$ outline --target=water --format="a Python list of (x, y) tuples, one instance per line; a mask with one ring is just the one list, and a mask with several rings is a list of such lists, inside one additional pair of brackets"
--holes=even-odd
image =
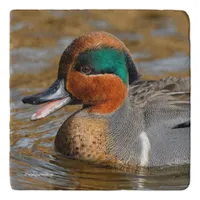
[[(30, 121), (30, 117), (38, 108), (37, 106), (25, 105), (20, 100), (26, 95), (33, 94), (44, 90), (45, 87), (56, 78), (56, 68), (59, 58), (63, 51), (71, 42), (75, 36), (63, 33), (55, 38), (54, 45), (42, 45), (30, 46), (22, 44), (10, 50), (11, 61), (11, 65), (10, 69), (11, 75), (11, 109), (10, 133), (11, 137), (10, 158), (10, 175), (12, 188), (17, 189), (77, 189), (106, 190), (129, 189), (155, 190), (183, 189), (187, 187), (189, 183), (189, 166), (179, 166), (148, 169), (139, 169), (135, 172), (126, 171), (122, 171), (90, 164), (86, 162), (70, 159), (56, 152), (54, 148), (54, 140), (58, 130), (64, 121), (81, 106), (67, 106), (56, 112), (44, 119), (37, 121)], [(168, 56), (155, 56), (155, 52), (142, 46), (145, 39), (145, 33), (140, 31), (138, 32), (121, 32), (116, 34), (120, 39), (130, 41), (135, 45), (137, 40), (139, 46), (137, 51), (131, 51), (133, 59), (136, 61), (136, 65), (141, 73), (148, 76), (158, 76), (170, 73), (178, 73), (188, 72), (189, 64), (189, 56), (187, 52), (174, 49)], [(171, 37), (180, 34), (171, 19), (163, 23), (163, 19), (159, 22), (164, 24), (162, 28), (149, 29), (149, 34), (153, 37)], [(101, 19), (87, 19), (87, 24), (96, 28), (95, 30), (112, 28), (115, 30), (111, 23)], [(28, 22), (20, 19), (11, 26), (11, 32), (15, 32), (24, 30), (26, 33), (26, 28), (34, 27), (35, 20)], [(66, 13), (62, 11), (49, 11), (48, 14), (54, 20), (62, 20)], [(45, 37), (46, 33), (37, 27), (32, 34), (36, 37)], [(30, 78), (40, 76), (42, 71), (42, 81), (34, 80)], [(13, 14), (11, 20), (16, 19)], [(32, 36), (28, 33), (31, 41)], [(54, 35), (54, 33), (49, 33), (49, 35)], [(50, 76), (51, 72), (55, 75)], [(27, 78), (31, 80), (26, 82)], [(46, 70), (44, 74), (42, 70)], [(20, 79), (16, 78), (20, 75)], [(183, 43), (186, 43), (184, 38)]]
[[(167, 58), (161, 59), (156, 59), (151, 61), (141, 62), (138, 63), (138, 68), (142, 74), (151, 74), (153, 75), (164, 74), (168, 72), (176, 72), (180, 71), (180, 72), (185, 70), (187, 71), (190, 65), (190, 61), (189, 56), (180, 53), (176, 53), (172, 56)], [(134, 58), (134, 55), (133, 56)]]

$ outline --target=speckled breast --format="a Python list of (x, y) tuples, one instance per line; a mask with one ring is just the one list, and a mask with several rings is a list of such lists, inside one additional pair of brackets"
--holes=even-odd
[(64, 123), (61, 127), (56, 137), (55, 144), (57, 150), (65, 155), (76, 158), (76, 159), (92, 161), (96, 161), (102, 159), (106, 154), (106, 120), (100, 119), (96, 119), (84, 117), (72, 117), (67, 120)]

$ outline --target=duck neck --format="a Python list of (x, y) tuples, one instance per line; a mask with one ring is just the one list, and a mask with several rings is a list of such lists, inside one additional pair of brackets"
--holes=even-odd
[(127, 97), (128, 93), (127, 87), (124, 83), (120, 88), (119, 87), (117, 92), (117, 90), (113, 91), (109, 91), (114, 94), (110, 96), (114, 97), (102, 102), (92, 105), (88, 108), (88, 112), (100, 114), (110, 114), (114, 112), (121, 107), (123, 103)]

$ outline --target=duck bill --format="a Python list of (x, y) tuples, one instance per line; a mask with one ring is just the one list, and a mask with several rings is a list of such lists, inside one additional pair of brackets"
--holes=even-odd
[(45, 117), (61, 108), (66, 105), (71, 103), (72, 101), (72, 99), (69, 94), (65, 89), (65, 83), (64, 79), (57, 79), (48, 89), (43, 92), (31, 96), (27, 96), (22, 99), (22, 102), (25, 103), (35, 105), (43, 104), (46, 103), (45, 105), (40, 108), (37, 112), (32, 115), (31, 120), (37, 120)]

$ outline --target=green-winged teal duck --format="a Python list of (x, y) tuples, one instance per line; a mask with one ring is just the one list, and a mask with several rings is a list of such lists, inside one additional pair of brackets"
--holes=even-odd
[(31, 117), (33, 121), (44, 117), (65, 105), (70, 103), (76, 99), (83, 103), (83, 108), (72, 115), (63, 123), (57, 134), (55, 141), (55, 146), (58, 151), (67, 156), (77, 159), (98, 163), (106, 164), (114, 167), (123, 166), (133, 167), (138, 166), (148, 167), (155, 166), (178, 165), (189, 163), (189, 156), (190, 148), (189, 144), (190, 132), (190, 103), (189, 99), (190, 89), (190, 82), (189, 78), (168, 77), (158, 80), (140, 80), (138, 73), (130, 55), (129, 51), (122, 42), (112, 35), (105, 32), (93, 32), (75, 39), (65, 50), (60, 60), (57, 80), (53, 84), (50, 88), (43, 92), (32, 96), (24, 97), (22, 102), (32, 104), (40, 104), (49, 102)]

